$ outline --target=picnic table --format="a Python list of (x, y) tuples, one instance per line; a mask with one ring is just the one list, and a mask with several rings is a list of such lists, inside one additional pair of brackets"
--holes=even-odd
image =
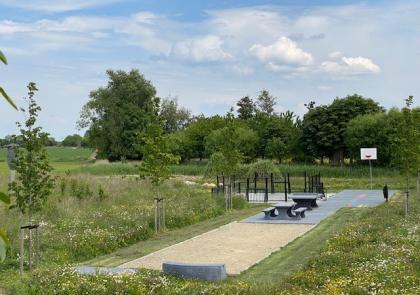
[(297, 203), (295, 207), (295, 208), (299, 208), (306, 207), (308, 211), (313, 209), (311, 208), (315, 208), (319, 206), (318, 205), (316, 201), (319, 196), (320, 198), (320, 194), (316, 193), (294, 193), (289, 195), (289, 196), (293, 201)]
[(302, 207), (303, 208), (296, 208), (297, 203), (293, 202), (287, 202), (281, 201), (273, 205), (273, 207), (267, 208), (263, 210), (266, 219), (297, 219), (304, 218), (305, 214), (306, 208)]

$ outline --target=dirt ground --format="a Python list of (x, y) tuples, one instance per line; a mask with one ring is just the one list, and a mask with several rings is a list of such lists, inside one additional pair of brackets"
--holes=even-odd
[(227, 274), (236, 275), (252, 266), (268, 256), (273, 252), (284, 246), (293, 240), (311, 229), (314, 225), (302, 224), (264, 224), (242, 223), (234, 222), (190, 239), (155, 252), (148, 255), (126, 263), (120, 266), (127, 268), (148, 268), (160, 270), (164, 261), (172, 261), (188, 263), (225, 263)]

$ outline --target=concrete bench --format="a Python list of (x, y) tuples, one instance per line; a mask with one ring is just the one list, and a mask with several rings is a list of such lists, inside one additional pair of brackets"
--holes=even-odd
[(189, 279), (197, 279), (209, 281), (217, 281), (225, 279), (227, 275), (225, 267), (225, 264), (197, 264), (174, 262), (164, 262), (162, 265), (162, 269), (164, 273), (181, 277)]
[(261, 211), (266, 215), (263, 217), (267, 219), (271, 217), (276, 217), (275, 210), (277, 209), (274, 207), (271, 207), (267, 208)]
[(308, 209), (305, 207), (301, 207), (293, 210), (293, 212), (297, 215), (295, 216), (300, 216), (301, 218), (305, 218), (305, 211)]

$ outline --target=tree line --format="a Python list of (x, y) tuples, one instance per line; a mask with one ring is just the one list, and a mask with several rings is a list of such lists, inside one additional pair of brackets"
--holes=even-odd
[[(124, 160), (141, 160), (144, 156), (142, 149), (142, 138), (150, 124), (159, 118), (173, 154), (178, 155), (183, 162), (192, 159), (208, 159), (215, 153), (220, 151), (225, 142), (229, 142), (231, 150), (237, 151), (242, 162), (251, 162), (257, 159), (273, 159), (279, 162), (289, 161), (311, 163), (318, 161), (322, 163), (326, 160), (335, 165), (343, 164), (347, 158), (351, 163), (358, 161), (360, 147), (378, 147), (378, 164), (391, 165), (392, 154), (398, 143), (403, 112), (396, 108), (387, 110), (374, 100), (357, 94), (335, 99), (328, 105), (317, 105), (313, 100), (305, 104), (307, 111), (301, 119), (290, 111), (278, 113), (274, 110), (278, 100), (266, 90), (262, 90), (256, 98), (246, 96), (236, 101), (236, 114), (232, 109), (225, 115), (204, 116), (204, 115), (193, 116), (190, 111), (179, 105), (176, 98), (161, 99), (157, 97), (155, 86), (136, 70), (130, 72), (109, 70), (107, 73), (109, 78), (108, 85), (92, 91), (89, 100), (83, 108), (78, 124), (80, 128), (87, 128), (86, 140), (91, 146), (96, 148), (100, 157), (115, 161)], [(420, 126), (420, 108), (412, 108), (414, 125)]]

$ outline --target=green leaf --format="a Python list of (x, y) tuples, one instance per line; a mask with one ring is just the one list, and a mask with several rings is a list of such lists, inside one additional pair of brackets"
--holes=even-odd
[(9, 241), (6, 234), (3, 230), (0, 229), (0, 262), (4, 260), (6, 255), (6, 247), (9, 243)]
[(5, 56), (0, 49), (0, 61), (1, 61), (5, 64), (7, 65), (7, 60)]
[(6, 204), (10, 204), (10, 197), (6, 194), (2, 192), (0, 192), (0, 201), (1, 201)]
[(12, 100), (7, 94), (1, 86), (0, 89), (0, 93), (12, 106), (13, 107), (17, 110), (17, 107)]

